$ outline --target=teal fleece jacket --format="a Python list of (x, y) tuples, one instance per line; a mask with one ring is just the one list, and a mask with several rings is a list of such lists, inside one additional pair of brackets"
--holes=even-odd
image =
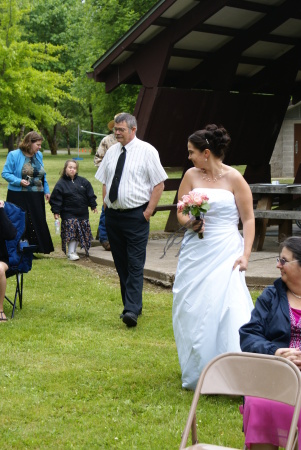
[[(8, 189), (14, 191), (22, 191), (21, 183), (22, 177), (21, 171), (22, 173), (22, 168), (25, 162), (25, 157), (21, 150), (17, 149), (9, 152), (4, 166), (1, 174), (4, 179), (8, 182)], [(49, 194), (50, 192), (49, 186), (46, 178), (46, 174), (45, 172), (44, 181), (44, 194)], [(43, 162), (43, 155), (39, 150), (35, 156), (42, 166), (44, 167)]]

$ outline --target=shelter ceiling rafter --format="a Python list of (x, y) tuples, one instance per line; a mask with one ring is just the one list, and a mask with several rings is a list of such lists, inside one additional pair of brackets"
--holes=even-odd
[[(110, 92), (121, 84), (140, 84), (146, 87), (161, 87), (230, 90), (249, 88), (253, 86), (268, 86), (268, 80), (258, 83), (259, 79), (269, 72), (269, 67), (280, 67), (274, 60), (282, 61), (282, 54), (301, 44), (301, 0), (166, 0), (158, 2), (147, 15), (124, 36), (93, 65), (93, 71), (89, 76), (106, 83), (106, 91)], [(291, 95), (296, 96), (301, 89), (301, 63), (296, 73), (296, 79), (291, 82)], [(273, 83), (274, 93), (278, 89), (277, 84)], [(266, 92), (271, 93), (271, 86)], [(284, 90), (279, 86), (280, 92)]]
[(246, 92), (264, 92), (272, 94), (276, 92), (282, 95), (289, 95), (297, 73), (301, 65), (301, 45), (295, 47), (278, 59), (270, 61), (270, 64), (265, 67), (262, 71), (256, 74), (250, 81), (242, 80), (241, 85), (237, 86), (237, 88)]
[(207, 84), (207, 88), (223, 90), (227, 89), (229, 90), (233, 89), (233, 80), (243, 52), (259, 41), (264, 41), (268, 38), (272, 38), (268, 34), (275, 29), (291, 16), (297, 0), (286, 0), (281, 6), (272, 10), (260, 20), (246, 30), (240, 30), (240, 34), (234, 37), (231, 41), (227, 43), (214, 53), (209, 56), (186, 77), (182, 79), (182, 87), (188, 83), (191, 87), (198, 88), (201, 81), (210, 81), (211, 85)]
[[(163, 85), (163, 81), (166, 74), (168, 64), (172, 51), (173, 45), (186, 35), (190, 30), (198, 25), (200, 21), (204, 21), (212, 15), (215, 10), (218, 2), (218, 7), (222, 7), (226, 4), (228, 0), (216, 0), (213, 5), (212, 0), (203, 0), (201, 3), (181, 17), (181, 21), (173, 21), (170, 26), (165, 29), (145, 46), (128, 58), (126, 62), (114, 69), (106, 79), (106, 89), (108, 93), (118, 81), (118, 85), (124, 83), (136, 71), (143, 86), (152, 87)], [(150, 72), (149, 67), (153, 67)]]

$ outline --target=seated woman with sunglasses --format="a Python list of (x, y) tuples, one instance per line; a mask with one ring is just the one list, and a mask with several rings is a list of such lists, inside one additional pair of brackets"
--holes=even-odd
[[(280, 255), (277, 259), (277, 268), (279, 268), (281, 277), (276, 280), (272, 286), (268, 286), (258, 298), (251, 316), (251, 320), (240, 328), (240, 342), (242, 351), (247, 352), (259, 353), (282, 356), (295, 363), (301, 370), (301, 237), (291, 237), (282, 242)], [(243, 416), (245, 439), (246, 446), (254, 450), (273, 450), (279, 447), (285, 447), (288, 433), (293, 412), (293, 408), (287, 405), (264, 399), (246, 397), (243, 409)], [(299, 418), (298, 426), (299, 432), (299, 448), (301, 448), (301, 419)]]

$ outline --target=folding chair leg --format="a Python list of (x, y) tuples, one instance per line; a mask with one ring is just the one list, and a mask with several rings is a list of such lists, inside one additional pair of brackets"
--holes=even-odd
[(19, 284), (20, 288), (19, 293), (19, 305), (21, 310), (22, 308), (23, 292), (23, 273), (19, 274), (18, 273), (19, 279)]
[(294, 450), (298, 450), (299, 449), (298, 442), (298, 430), (297, 428), (295, 438), (294, 440), (293, 447), (292, 447)]
[(16, 307), (17, 299), (19, 299), (19, 303), (20, 309), (22, 309), (23, 289), (23, 273), (17, 273), (16, 276), (16, 288), (15, 293), (14, 300), (13, 302), (6, 296), (5, 295), (5, 299), (13, 306), (11, 318), (13, 318)]
[(13, 307), (14, 305), (14, 304), (5, 294), (5, 298)]

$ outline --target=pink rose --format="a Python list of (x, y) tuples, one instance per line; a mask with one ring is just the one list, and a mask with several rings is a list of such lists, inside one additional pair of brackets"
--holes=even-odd
[(184, 206), (187, 206), (193, 204), (191, 203), (191, 199), (190, 195), (183, 195), (182, 200), (184, 204)]
[(182, 212), (185, 206), (184, 202), (183, 201), (179, 201), (177, 204), (177, 208), (179, 212)]
[(198, 192), (192, 192), (189, 194), (194, 194), (192, 195), (191, 196), (193, 205), (201, 206), (204, 200), (204, 195)]

